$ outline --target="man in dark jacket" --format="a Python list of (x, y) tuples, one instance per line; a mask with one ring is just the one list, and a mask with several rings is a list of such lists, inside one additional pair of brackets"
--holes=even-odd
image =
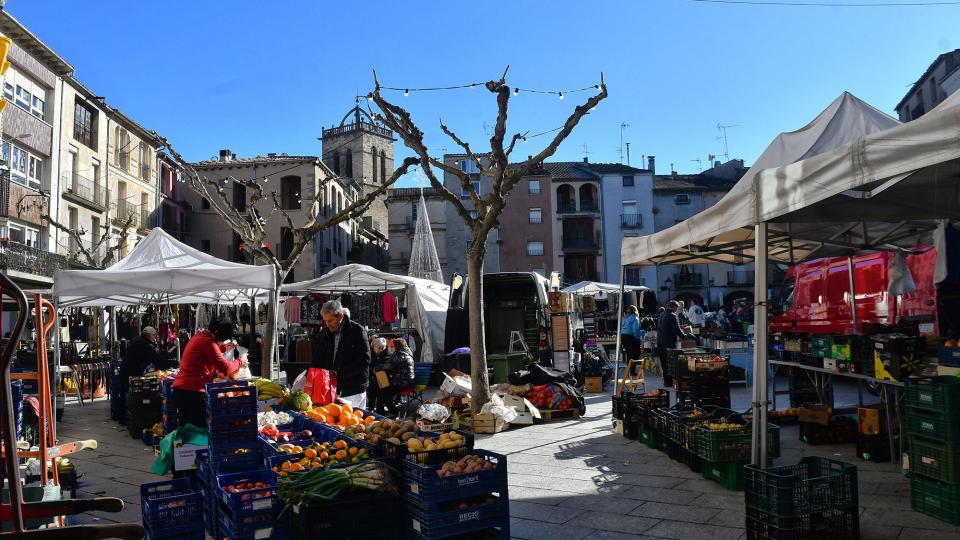
[(124, 394), (126, 391), (130, 377), (138, 377), (143, 375), (148, 367), (152, 365), (154, 369), (164, 369), (177, 366), (177, 361), (169, 359), (159, 351), (157, 346), (158, 336), (157, 330), (151, 326), (143, 327), (140, 335), (131, 341), (124, 356), (120, 370)]
[(365, 408), (371, 358), (370, 348), (366, 332), (362, 326), (350, 320), (339, 301), (330, 301), (321, 306), (321, 314), (325, 327), (318, 336), (317, 346), (314, 350), (313, 367), (335, 371), (337, 375), (337, 392), (339, 397), (350, 402), (354, 407)]
[(663, 372), (664, 385), (668, 386), (672, 385), (672, 377), (666, 374), (668, 370), (667, 361), (667, 350), (675, 348), (678, 340), (682, 337), (694, 338), (692, 335), (685, 334), (680, 325), (677, 313), (679, 306), (678, 302), (672, 300), (667, 303), (666, 310), (661, 313), (658, 320), (657, 331), (657, 350)]

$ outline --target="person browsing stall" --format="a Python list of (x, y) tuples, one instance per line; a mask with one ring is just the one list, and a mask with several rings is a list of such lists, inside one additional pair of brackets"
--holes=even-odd
[(398, 394), (403, 391), (413, 387), (415, 382), (414, 363), (412, 352), (405, 340), (401, 338), (397, 338), (388, 341), (389, 356), (386, 362), (381, 366), (381, 370), (386, 372), (390, 383), (388, 387), (380, 389), (380, 407), (384, 406), (392, 415), (396, 416), (398, 412), (397, 402)]
[(377, 410), (382, 409), (383, 405), (380, 401), (380, 390), (375, 377), (375, 372), (387, 361), (389, 354), (387, 350), (387, 339), (374, 335), (370, 339), (372, 353), (370, 371), (367, 392), (367, 408), (370, 410)]
[(142, 329), (141, 334), (132, 340), (124, 355), (120, 369), (122, 388), (125, 394), (129, 383), (129, 378), (143, 376), (150, 367), (157, 370), (178, 366), (175, 359), (170, 359), (158, 350), (158, 332), (153, 326), (147, 326)]
[(625, 308), (625, 317), (622, 322), (621, 327), (621, 340), (622, 346), (628, 360), (637, 360), (641, 358), (642, 354), (643, 342), (645, 334), (641, 328), (638, 316), (638, 307), (630, 305)]
[(337, 378), (337, 389), (338, 397), (350, 402), (353, 407), (365, 408), (367, 399), (366, 391), (368, 387), (371, 358), (370, 346), (365, 329), (359, 324), (351, 320), (339, 301), (329, 301), (321, 307), (321, 317), (325, 326), (318, 336), (317, 346), (314, 350), (313, 367), (335, 371)]
[(199, 427), (206, 427), (206, 397), (204, 392), (206, 384), (213, 382), (217, 373), (222, 373), (230, 378), (234, 378), (237, 372), (246, 365), (246, 359), (228, 360), (223, 354), (236, 346), (231, 342), (235, 329), (231, 322), (213, 323), (210, 328), (199, 333), (190, 339), (182, 355), (180, 370), (173, 384), (173, 399), (181, 426), (189, 423)]
[(672, 300), (667, 303), (666, 310), (659, 315), (657, 330), (657, 349), (664, 375), (664, 385), (672, 385), (672, 377), (666, 374), (667, 370), (667, 350), (676, 348), (678, 340), (683, 336), (694, 340), (694, 335), (685, 333), (681, 327), (678, 317), (678, 312), (681, 308), (681, 304)]

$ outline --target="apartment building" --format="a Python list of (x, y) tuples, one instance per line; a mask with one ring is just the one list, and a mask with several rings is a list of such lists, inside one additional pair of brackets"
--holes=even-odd
[[(424, 198), (436, 249), (444, 279), (448, 279), (450, 274), (447, 247), (447, 200), (440, 196), (439, 191), (433, 188), (397, 188), (388, 190), (387, 199), (390, 255), (388, 272), (405, 276), (408, 272), (417, 220), (421, 217), (419, 205), (421, 192)], [(456, 254), (458, 258), (463, 254)]]
[(508, 204), (500, 219), (502, 230), (507, 231), (501, 238), (501, 270), (509, 272), (536, 272), (546, 277), (552, 272), (558, 270), (554, 256), (554, 205), (552, 201), (550, 173), (542, 164), (523, 177), (511, 192)]
[[(622, 239), (629, 237), (635, 237), (648, 235), (654, 233), (653, 193), (654, 181), (655, 157), (649, 156), (647, 169), (642, 169), (621, 164), (589, 164), (590, 170), (599, 175), (602, 206), (605, 272), (605, 281), (618, 284), (620, 276), (621, 253)], [(656, 268), (651, 266), (625, 268), (624, 278), (626, 285), (638, 285), (656, 287)]]
[[(446, 252), (449, 254), (447, 268), (448, 275), (455, 273), (466, 275), (466, 252), (473, 239), (472, 231), (465, 223), (452, 204), (446, 204), (446, 213), (447, 232), (446, 239)], [(444, 154), (443, 161), (446, 165), (457, 168), (470, 175), (473, 187), (482, 198), (492, 191), (492, 176), (482, 174), (476, 163), (465, 154)], [(486, 255), (484, 263), (484, 273), (501, 272), (500, 228), (489, 232), (486, 244)], [(443, 181), (445, 187), (453, 193), (459, 195), (461, 201), (473, 217), (477, 215), (468, 191), (461, 184), (459, 176), (444, 172)], [(485, 153), (478, 156), (485, 167), (489, 161)], [(505, 212), (510, 212), (509, 206)]]
[(960, 49), (940, 54), (928, 67), (918, 80), (913, 84), (895, 108), (901, 122), (906, 122), (914, 120), (931, 110), (953, 93), (960, 89)]
[(191, 191), (187, 178), (179, 164), (164, 152), (160, 152), (158, 156), (160, 189), (159, 194), (160, 198), (158, 207), (156, 225), (172, 236), (183, 242), (188, 243), (189, 229), (190, 225), (189, 218), (193, 207), (186, 201), (187, 193)]
[(582, 163), (571, 162), (544, 163), (544, 168), (550, 173), (551, 181), (550, 195), (555, 214), (552, 230), (554, 248), (554, 269), (562, 272), (564, 282), (571, 283), (582, 281), (605, 281), (600, 193), (600, 176), (591, 170), (586, 160)]
[[(110, 197), (111, 236), (116, 245), (121, 245), (120, 255), (125, 256), (154, 225), (154, 218), (159, 201), (158, 192), (159, 187), (157, 153), (160, 148), (159, 139), (155, 133), (149, 131), (118, 110), (111, 109), (106, 122), (108, 159), (107, 181)], [(123, 227), (129, 224), (126, 237), (122, 236)]]

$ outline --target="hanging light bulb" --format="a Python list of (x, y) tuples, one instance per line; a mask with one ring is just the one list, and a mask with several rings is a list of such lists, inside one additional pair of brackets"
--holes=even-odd
[(267, 176), (264, 177), (264, 181), (265, 183), (269, 182), (269, 177)]
[(409, 96), (409, 89), (405, 89), (403, 93), (404, 96)]
[(560, 100), (564, 99), (563, 92), (561, 92), (563, 91), (559, 92), (559, 98)]
[(598, 83), (598, 85), (595, 85), (594, 88), (599, 92), (601, 91), (601, 87)]
[(515, 96), (519, 94), (520, 89), (519, 88), (515, 88), (514, 90), (514, 94)]

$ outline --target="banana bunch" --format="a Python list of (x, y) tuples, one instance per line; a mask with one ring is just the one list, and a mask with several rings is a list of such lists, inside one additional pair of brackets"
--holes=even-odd
[(261, 401), (267, 401), (274, 399), (284, 400), (288, 394), (287, 389), (282, 385), (268, 379), (259, 378), (252, 381), (257, 387), (258, 393), (258, 399)]

